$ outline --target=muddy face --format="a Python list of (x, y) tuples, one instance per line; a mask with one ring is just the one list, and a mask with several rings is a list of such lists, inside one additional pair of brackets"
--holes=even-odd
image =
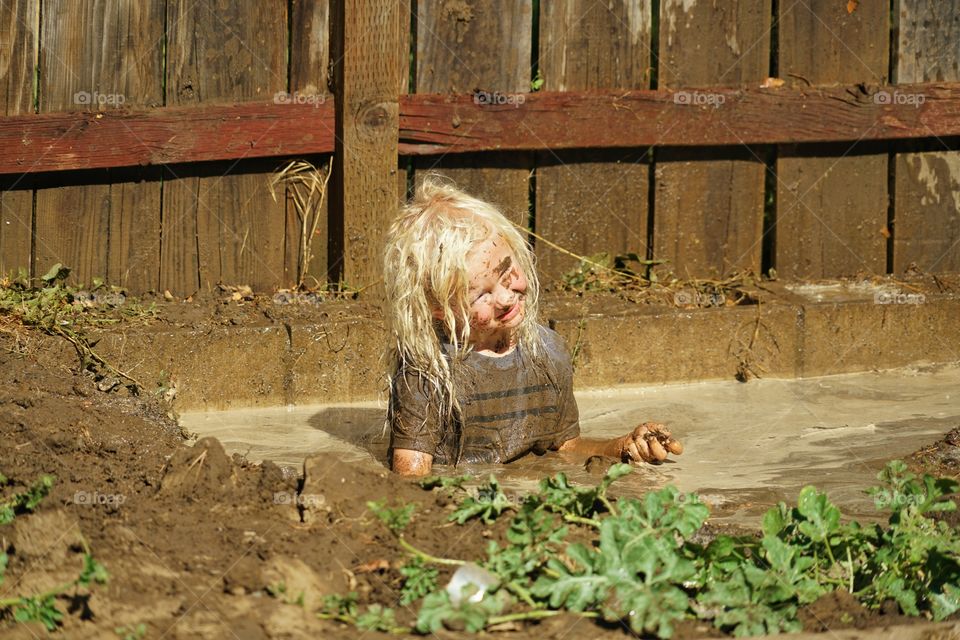
[(500, 354), (509, 352), (515, 344), (515, 334), (523, 319), (527, 280), (508, 244), (502, 236), (496, 236), (477, 245), (467, 256), (467, 265), (469, 276), (468, 301), (472, 343), (476, 351)]

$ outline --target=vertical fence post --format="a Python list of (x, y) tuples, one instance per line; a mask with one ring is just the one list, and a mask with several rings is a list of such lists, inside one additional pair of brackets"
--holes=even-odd
[[(32, 113), (34, 109), (34, 66), (37, 61), (40, 12), (39, 0), (18, 0), (0, 4), (0, 25), (12, 25), (12, 30), (5, 32), (8, 38), (5, 64), (0, 65), (0, 115), (11, 116)], [(0, 188), (0, 275), (22, 268), (29, 270), (31, 265), (33, 191), (28, 189), (11, 189), (20, 180), (20, 176), (4, 176)]]
[[(680, 277), (714, 277), (745, 269), (760, 272), (764, 198), (765, 166), (759, 151), (742, 145), (736, 147), (657, 150), (655, 175), (654, 257), (671, 261), (668, 266)], [(678, 90), (673, 97), (680, 109), (714, 109), (723, 128), (724, 103), (708, 90), (698, 91), (694, 87), (759, 85), (769, 70), (770, 25), (771, 15), (770, 0), (746, 0), (735, 3), (699, 3), (663, 0), (660, 15), (659, 87)]]
[[(893, 274), (902, 273), (914, 263), (924, 271), (937, 272), (960, 271), (960, 214), (957, 195), (960, 191), (960, 152), (948, 149), (947, 143), (937, 138), (932, 151), (895, 153), (896, 176), (894, 200), (893, 257)], [(939, 81), (960, 82), (960, 3), (931, 0), (900, 0), (895, 79), (896, 83), (918, 83)], [(883, 95), (884, 100), (916, 105), (919, 109), (927, 97), (923, 94), (903, 93), (890, 86)]]
[[(886, 223), (888, 203), (887, 153), (884, 144), (855, 142), (826, 145), (780, 145), (777, 162), (777, 195), (775, 268), (782, 278), (827, 278), (861, 273), (882, 275), (886, 270)], [(844, 3), (819, 0), (808, 3), (780, 2), (779, 7), (779, 74), (788, 84), (798, 88), (841, 83), (886, 84), (889, 62), (889, 7), (887, 2)]]
[(336, 140), (331, 204), (330, 235), (331, 277), (353, 287), (367, 287), (376, 284), (381, 276), (383, 235), (397, 205), (397, 180), (399, 117), (397, 70), (400, 66), (397, 57), (400, 53), (399, 3), (394, 0), (336, 0), (333, 13), (332, 36), (336, 101)]

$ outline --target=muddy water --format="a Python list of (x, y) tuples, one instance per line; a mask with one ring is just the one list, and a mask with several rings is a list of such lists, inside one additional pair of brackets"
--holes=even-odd
[[(683, 491), (697, 491), (710, 506), (715, 520), (753, 525), (766, 509), (780, 501), (793, 501), (802, 486), (813, 483), (827, 492), (848, 516), (867, 519), (874, 515), (872, 501), (862, 492), (887, 460), (903, 456), (934, 442), (960, 423), (960, 366), (940, 367), (794, 380), (755, 380), (746, 384), (723, 382), (588, 391), (577, 394), (584, 436), (607, 437), (621, 435), (638, 422), (654, 420), (667, 424), (687, 448), (682, 456), (659, 466), (644, 465), (618, 483), (620, 492), (634, 494), (672, 482)], [(198, 434), (219, 437), (229, 452), (238, 452), (253, 460), (267, 459), (299, 468), (304, 456), (316, 451), (332, 451), (348, 460), (383, 459), (387, 445), (382, 435), (383, 409), (375, 403), (182, 414), (182, 424)], [(562, 470), (574, 480), (594, 484), (598, 478), (556, 453), (540, 457), (530, 456), (508, 466), (477, 466), (468, 470), (477, 474), (495, 473), (509, 491), (531, 490), (540, 478)]]

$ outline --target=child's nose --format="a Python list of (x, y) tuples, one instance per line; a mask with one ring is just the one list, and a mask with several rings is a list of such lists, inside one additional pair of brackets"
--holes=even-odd
[(516, 297), (516, 293), (509, 287), (503, 286), (499, 286), (497, 292), (497, 304), (501, 307), (505, 307), (512, 306)]

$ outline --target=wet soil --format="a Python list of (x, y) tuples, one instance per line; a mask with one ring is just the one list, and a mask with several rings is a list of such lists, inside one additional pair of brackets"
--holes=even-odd
[[(366, 511), (365, 502), (387, 498), (391, 503), (417, 502), (417, 514), (407, 535), (438, 556), (479, 557), (490, 540), (504, 537), (502, 526), (450, 525), (446, 521), (451, 506), (441, 494), (428, 493), (373, 463), (345, 462), (334, 454), (309, 457), (301, 474), (292, 474), (271, 463), (254, 464), (237, 455), (229, 457), (216, 439), (188, 440), (161, 400), (99, 392), (92, 377), (75, 373), (76, 358), (61, 343), (7, 324), (0, 327), (0, 472), (8, 478), (2, 497), (23, 489), (45, 473), (56, 476), (55, 487), (34, 513), (18, 515), (12, 524), (0, 528), (0, 543), (10, 559), (0, 598), (38, 593), (77, 577), (86, 546), (111, 575), (107, 585), (73, 589), (57, 600), (65, 614), (60, 636), (72, 638), (116, 638), (117, 630), (146, 625), (148, 638), (355, 638), (356, 630), (311, 615), (324, 595), (356, 590), (362, 602), (396, 600), (404, 555), (391, 534)], [(809, 631), (901, 623), (895, 612), (869, 611), (837, 595), (806, 608), (803, 614)], [(580, 618), (563, 616), (504, 634), (509, 638), (563, 638), (576, 626), (578, 635), (623, 636), (621, 627), (601, 627)], [(184, 306), (178, 319), (168, 316), (164, 322), (245, 322), (252, 310), (214, 300), (205, 305)], [(956, 437), (950, 436), (931, 458), (921, 451), (913, 462), (956, 474)], [(3, 617), (0, 632), (4, 638), (34, 638), (46, 635), (39, 624), (19, 625)], [(711, 628), (692, 622), (679, 628), (680, 638), (716, 635)], [(410, 624), (414, 611), (399, 607), (399, 623)]]

